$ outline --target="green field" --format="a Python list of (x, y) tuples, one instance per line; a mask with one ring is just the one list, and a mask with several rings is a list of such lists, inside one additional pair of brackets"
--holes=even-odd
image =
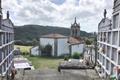
[(33, 65), (35, 68), (36, 69), (47, 69), (45, 68), (56, 69), (58, 66), (60, 61), (62, 61), (62, 59), (50, 57), (37, 57), (31, 56), (29, 55), (30, 51), (30, 48), (32, 48), (32, 46), (25, 46), (15, 45), (15, 48), (19, 47), (21, 52), (24, 53), (29, 53), (22, 56), (26, 57), (29, 61), (31, 61)]
[(48, 69), (46, 68), (53, 69), (57, 69), (58, 66), (60, 61), (62, 61), (62, 59), (55, 58), (49, 57), (34, 57), (27, 55), (23, 56), (25, 57), (32, 62), (32, 63), (36, 70), (37, 69)]
[(32, 46), (26, 46), (17, 45), (13, 46), (16, 48), (20, 48), (20, 50), (23, 54), (23, 52), (26, 53), (30, 53), (30, 48), (32, 48)]

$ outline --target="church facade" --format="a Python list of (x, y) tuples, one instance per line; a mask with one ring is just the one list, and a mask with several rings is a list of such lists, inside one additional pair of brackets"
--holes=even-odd
[[(81, 25), (77, 24), (76, 19), (75, 17), (75, 20), (73, 24), (71, 25), (70, 36), (65, 36), (57, 33), (53, 33), (41, 36), (39, 40), (40, 45), (39, 48), (39, 53), (37, 53), (41, 56), (47, 55), (48, 56), (56, 56), (54, 57), (59, 56), (68, 55), (72, 55), (76, 52), (81, 53), (83, 53), (84, 49), (84, 40), (83, 42), (80, 38), (80, 26)], [(46, 52), (42, 51), (42, 48), (47, 46), (49, 45), (51, 46), (51, 50), (50, 52)], [(33, 51), (33, 49), (31, 49), (31, 54), (35, 55), (33, 54), (36, 53), (36, 50)]]

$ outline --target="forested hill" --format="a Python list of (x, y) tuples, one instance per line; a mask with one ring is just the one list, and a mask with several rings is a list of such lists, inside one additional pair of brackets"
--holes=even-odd
[[(22, 26), (15, 26), (15, 30), (14, 28), (15, 32), (15, 40), (20, 40), (27, 41), (25, 40), (30, 41), (34, 39), (40, 39), (38, 38), (42, 35), (53, 33), (57, 33), (62, 34), (66, 36), (69, 36), (70, 34), (70, 29), (68, 28), (58, 27), (52, 26), (48, 26), (34, 25), (26, 25)], [(89, 37), (93, 35), (90, 33), (84, 32), (86, 31), (82, 31), (80, 33), (82, 38), (83, 37)]]

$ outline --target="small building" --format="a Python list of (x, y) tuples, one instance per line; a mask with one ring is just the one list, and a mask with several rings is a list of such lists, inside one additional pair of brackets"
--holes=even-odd
[(70, 55), (72, 55), (76, 52), (81, 53), (85, 52), (84, 51), (85, 46), (84, 41), (81, 41), (73, 37), (69, 37), (68, 41), (69, 45), (69, 51)]
[(39, 46), (35, 46), (31, 48), (30, 51), (30, 55), (36, 56), (40, 55), (39, 52)]

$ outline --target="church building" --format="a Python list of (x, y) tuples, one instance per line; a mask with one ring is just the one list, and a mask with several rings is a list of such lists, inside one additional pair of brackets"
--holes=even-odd
[[(73, 55), (75, 52), (80, 53), (82, 54), (84, 50), (84, 42), (85, 41), (81, 40), (80, 35), (80, 26), (77, 22), (75, 17), (75, 20), (73, 24), (71, 24), (70, 34), (69, 36), (65, 36), (61, 34), (55, 33), (53, 33), (41, 36), (39, 42), (40, 43), (39, 46), (40, 44), (39, 48), (37, 47), (35, 48), (34, 46), (31, 50), (31, 54), (33, 55), (48, 56), (53, 56), (57, 57), (58, 56), (69, 55)], [(46, 52), (42, 49), (44, 48), (45, 49), (46, 47), (49, 48), (50, 51)], [(39, 50), (39, 53), (36, 51)], [(36, 49), (38, 50), (35, 50)]]

